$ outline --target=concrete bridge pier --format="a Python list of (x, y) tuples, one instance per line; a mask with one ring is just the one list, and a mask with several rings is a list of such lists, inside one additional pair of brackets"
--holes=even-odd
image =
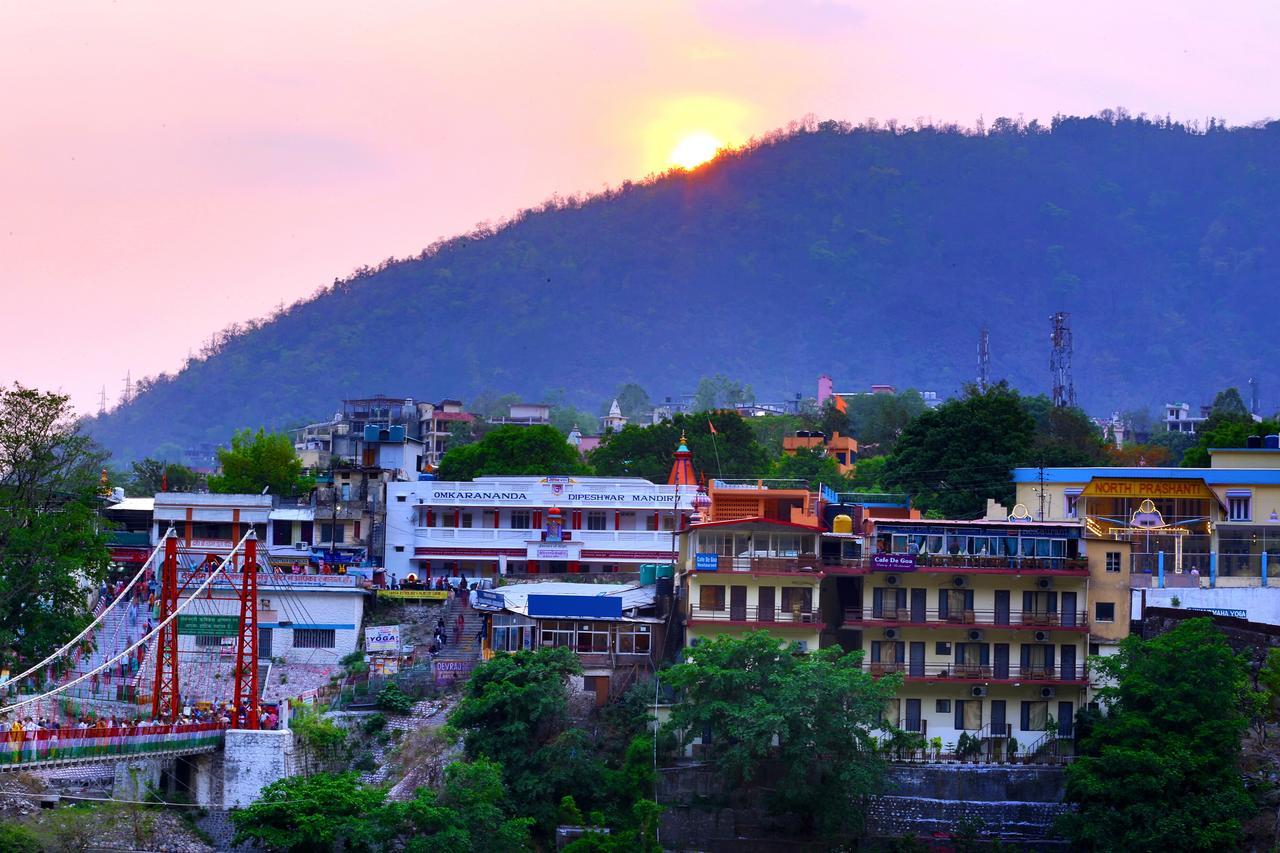
[(222, 757), (222, 805), (227, 808), (249, 806), (267, 785), (292, 775), (293, 761), (293, 734), (291, 730), (282, 729), (269, 731), (233, 730), (226, 731), (224, 751)]
[(153, 793), (163, 793), (163, 788), (166, 764), (172, 764), (172, 759), (156, 758), (138, 758), (116, 763), (114, 769), (113, 798), (121, 800), (144, 801)]

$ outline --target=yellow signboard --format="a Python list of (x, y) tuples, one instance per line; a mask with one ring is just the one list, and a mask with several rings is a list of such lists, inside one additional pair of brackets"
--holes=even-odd
[(1215, 494), (1208, 488), (1203, 479), (1182, 479), (1100, 478), (1094, 477), (1081, 493), (1085, 497), (1133, 499), (1158, 498), (1216, 499)]
[(404, 589), (390, 590), (383, 589), (377, 591), (377, 597), (382, 598), (422, 600), (447, 600), (450, 594), (448, 590), (408, 590)]

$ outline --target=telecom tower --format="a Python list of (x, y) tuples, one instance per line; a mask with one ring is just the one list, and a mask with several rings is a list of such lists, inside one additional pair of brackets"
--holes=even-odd
[(1051, 339), (1052, 345), (1050, 363), (1053, 387), (1052, 395), (1054, 407), (1073, 407), (1077, 404), (1072, 375), (1072, 361), (1073, 343), (1068, 312), (1056, 312), (1051, 317), (1052, 326)]
[(102, 416), (106, 414), (106, 386), (103, 385), (99, 394), (98, 407), (98, 416)]
[(980, 332), (980, 337), (978, 349), (978, 376), (977, 380), (979, 391), (985, 393), (990, 383), (989, 328), (983, 327)]
[(122, 398), (122, 404), (127, 404), (131, 402), (133, 397), (133, 385), (131, 377), (131, 370), (127, 372), (124, 384), (124, 390)]

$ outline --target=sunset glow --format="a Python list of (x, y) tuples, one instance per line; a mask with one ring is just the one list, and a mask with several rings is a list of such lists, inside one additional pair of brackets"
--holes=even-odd
[(672, 164), (687, 170), (695, 168), (715, 158), (723, 144), (711, 134), (699, 131), (688, 135), (682, 138), (672, 151), (670, 156)]

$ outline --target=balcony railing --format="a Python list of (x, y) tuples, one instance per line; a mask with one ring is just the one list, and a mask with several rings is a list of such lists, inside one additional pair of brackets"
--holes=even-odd
[(722, 572), (763, 573), (813, 573), (822, 570), (823, 566), (816, 554), (803, 554), (795, 556), (785, 557), (761, 556), (739, 557), (719, 555), (716, 571)]
[(916, 569), (936, 570), (975, 569), (1002, 569), (1020, 571), (1058, 570), (1063, 571), (1088, 571), (1088, 559), (1061, 557), (1028, 557), (951, 554), (914, 555)]
[(1019, 681), (1082, 682), (1087, 680), (1087, 674), (1082, 664), (1070, 666), (1035, 664), (1024, 666), (1016, 664), (989, 664), (957, 663), (953, 661), (897, 662), (872, 661), (862, 665), (873, 675), (884, 675), (892, 673), (902, 673), (909, 678), (916, 679), (963, 681), (983, 681), (998, 680)]
[(690, 621), (713, 621), (746, 622), (781, 625), (797, 625), (816, 626), (820, 624), (820, 615), (814, 611), (806, 611), (794, 609), (784, 610), (779, 607), (760, 607), (755, 605), (734, 607), (728, 606), (722, 609), (706, 609), (695, 605), (690, 608)]
[[(540, 540), (542, 529), (502, 528), (443, 528), (418, 526), (414, 532), (415, 545), (419, 547), (522, 547), (526, 542)], [(609, 548), (651, 550), (671, 553), (673, 535), (670, 531), (625, 530), (567, 530), (570, 542), (581, 543), (586, 549)]]
[(1001, 611), (968, 609), (960, 611), (951, 610), (944, 614), (935, 609), (913, 610), (909, 608), (886, 608), (878, 613), (871, 609), (846, 608), (844, 612), (844, 624), (881, 624), (889, 626), (944, 628), (961, 628), (971, 626), (1011, 627), (1015, 628), (1087, 629), (1088, 611), (1074, 611), (1058, 612), (1018, 610)]

